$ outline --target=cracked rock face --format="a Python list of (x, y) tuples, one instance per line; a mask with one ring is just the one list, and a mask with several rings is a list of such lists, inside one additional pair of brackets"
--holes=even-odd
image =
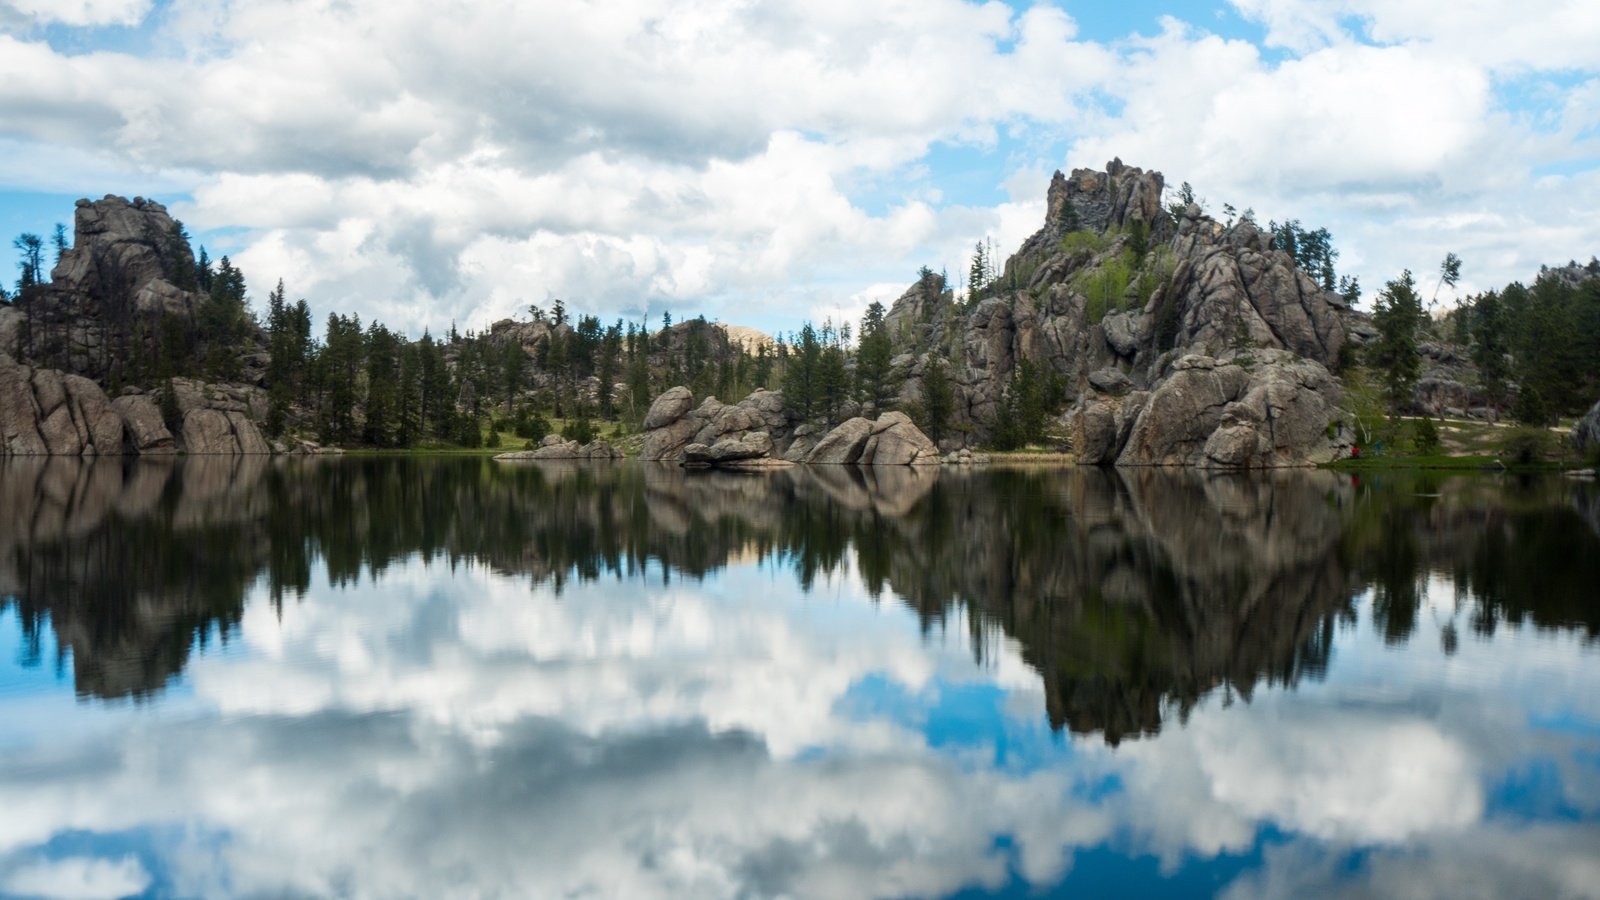
[(48, 369), (38, 369), (18, 364), (7, 355), (0, 354), (0, 456), (65, 455), (114, 455), (123, 453), (123, 420), (98, 385), (85, 378)]
[(1220, 359), (1198, 355), (1185, 356), (1174, 364), (1173, 373), (1148, 394), (1125, 398), (1100, 397), (1080, 404), (1067, 417), (1080, 463), (1128, 466), (1182, 466), (1215, 469), (1278, 468), (1326, 463), (1347, 454), (1350, 440), (1334, 423), (1341, 392), (1335, 378), (1320, 364), (1283, 351), (1258, 351)]

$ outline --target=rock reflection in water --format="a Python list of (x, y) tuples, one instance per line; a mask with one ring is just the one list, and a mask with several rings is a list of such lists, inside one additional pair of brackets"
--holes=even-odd
[(273, 603), (294, 602), (320, 562), (335, 584), (373, 576), (405, 558), (468, 560), (560, 589), (573, 578), (701, 577), (740, 560), (773, 559), (792, 569), (802, 588), (852, 562), (874, 596), (892, 595), (914, 608), (928, 631), (965, 621), (980, 659), (1001, 637), (1012, 639), (1042, 678), (1051, 726), (1102, 735), (1111, 743), (1153, 733), (1216, 689), (1248, 699), (1261, 683), (1292, 684), (1325, 671), (1340, 619), (1354, 618), (1353, 599), (1370, 584), (1386, 638), (1408, 641), (1422, 601), (1418, 582), (1430, 568), (1450, 572), (1462, 591), (1462, 627), (1486, 634), (1506, 619), (1597, 634), (1592, 586), (1600, 581), (1600, 537), (1586, 522), (1596, 507), (1594, 486), (1551, 480), (1527, 484), (1482, 478), (1365, 484), (1327, 471), (1219, 476), (1160, 470), (992, 470), (971, 472), (815, 467), (756, 474), (692, 473), (656, 465), (498, 464), (485, 460), (281, 460), (243, 457), (178, 460), (12, 460), (0, 467), (0, 595), (16, 605), (34, 647), (47, 627), (70, 658), (79, 696), (145, 698), (182, 671), (195, 647), (231, 636), (250, 586), (264, 577)]

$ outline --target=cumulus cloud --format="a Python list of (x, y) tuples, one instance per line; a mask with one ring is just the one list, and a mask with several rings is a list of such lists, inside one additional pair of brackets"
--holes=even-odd
[[(1582, 172), (1594, 160), (1593, 107), (1566, 79), (1596, 76), (1600, 14), (1578, 0), (1545, 0), (1537, 10), (1487, 2), (1234, 0), (1239, 14), (1263, 26), (1271, 52), (1168, 18), (1154, 36), (1089, 42), (1062, 8), (944, 0), (837, 3), (635, 0), (610, 4), (477, 2), (441, 14), (434, 3), (302, 0), (179, 0), (155, 13), (139, 0), (11, 1), (12, 13), (75, 26), (144, 22), (159, 53), (81, 50), (16, 29), (0, 35), (0, 142), (27, 154), (0, 168), (10, 187), (189, 194), (177, 212), (232, 251), (260, 293), (280, 276), (323, 311), (348, 309), (410, 330), (484, 324), (553, 295), (605, 318), (687, 313), (787, 330), (820, 310), (849, 314), (876, 284), (908, 283), (921, 263), (961, 271), (973, 241), (990, 235), (1005, 254), (1038, 225), (1049, 171), (1066, 163), (1098, 166), (1113, 156), (1187, 180), (1216, 201), (1332, 227), (1348, 268), (1373, 282), (1471, 246), (1464, 287), (1490, 286), (1600, 242), (1593, 216), (1558, 217), (1541, 195), (1600, 201)], [(981, 202), (947, 200), (931, 150), (950, 145), (978, 149), (993, 191)], [(1404, 227), (1421, 216), (1507, 223), (1500, 231), (1452, 235)], [(1533, 112), (1507, 100), (1508, 91), (1538, 98)]]
[(4, 890), (13, 896), (55, 898), (59, 900), (112, 900), (142, 893), (150, 886), (151, 878), (137, 858), (129, 856), (116, 860), (82, 857), (76, 857), (28, 862), (3, 876)]

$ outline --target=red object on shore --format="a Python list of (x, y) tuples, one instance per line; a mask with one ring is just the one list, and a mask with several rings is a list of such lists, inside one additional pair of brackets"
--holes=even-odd
[(1351, 458), (1360, 458), (1360, 449), (1358, 445), (1353, 445), (1351, 449)]

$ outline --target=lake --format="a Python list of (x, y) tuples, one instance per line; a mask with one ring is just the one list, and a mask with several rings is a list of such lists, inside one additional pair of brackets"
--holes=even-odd
[(992, 468), (969, 471), (798, 469), (746, 476), (639, 464), (509, 464), (480, 459), (0, 460), (0, 896), (383, 897), (1600, 896), (1600, 488), (1560, 477), (1262, 474)]

